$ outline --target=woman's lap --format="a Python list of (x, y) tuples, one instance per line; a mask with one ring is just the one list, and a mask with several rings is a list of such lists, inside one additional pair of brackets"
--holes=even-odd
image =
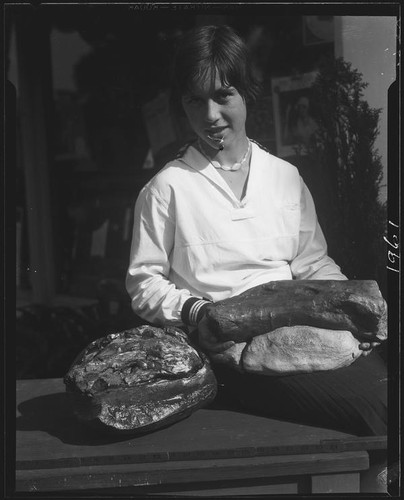
[(216, 366), (214, 368), (219, 384), (245, 407), (256, 412), (263, 413), (269, 416), (325, 427), (329, 427), (358, 435), (387, 435), (387, 370), (384, 362), (374, 350), (370, 355), (361, 357), (348, 367), (332, 371), (317, 372), (277, 377), (261, 375), (241, 374), (233, 370)]

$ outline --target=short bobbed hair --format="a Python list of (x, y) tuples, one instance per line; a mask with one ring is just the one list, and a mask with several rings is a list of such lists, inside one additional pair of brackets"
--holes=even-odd
[(243, 40), (231, 27), (224, 25), (214, 26), (208, 25), (191, 29), (185, 34), (177, 48), (172, 69), (172, 97), (176, 107), (180, 105), (181, 99), (187, 93), (199, 82), (210, 76), (212, 85), (218, 75), (223, 86), (234, 86), (247, 104), (254, 103), (259, 93), (260, 87), (252, 72), (248, 50)]

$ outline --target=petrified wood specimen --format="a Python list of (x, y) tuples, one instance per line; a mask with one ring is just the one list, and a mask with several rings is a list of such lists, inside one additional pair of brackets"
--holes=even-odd
[(172, 327), (162, 329), (145, 325), (133, 329), (108, 335), (93, 342), (82, 351), (73, 363), (64, 380), (67, 391), (72, 399), (76, 415), (82, 420), (94, 422), (110, 429), (140, 433), (153, 430), (184, 418), (197, 409), (207, 404), (215, 397), (217, 388), (216, 380), (206, 356), (190, 345), (184, 332)]
[(284, 280), (270, 282), (253, 288), (237, 296), (209, 305), (206, 312), (209, 326), (220, 340), (233, 340), (237, 342), (243, 342), (281, 327), (303, 325), (332, 330), (345, 330), (350, 332), (356, 337), (365, 340), (384, 340), (387, 336), (387, 307), (376, 282), (371, 280)]
[(306, 373), (316, 371), (332, 370), (350, 365), (363, 353), (359, 348), (359, 342), (350, 332), (342, 330), (329, 330), (306, 326), (292, 326), (279, 328), (265, 334), (259, 335), (247, 342), (237, 343), (225, 351), (211, 356), (214, 362), (225, 364), (234, 368), (238, 371), (267, 375), (286, 375), (294, 373)]

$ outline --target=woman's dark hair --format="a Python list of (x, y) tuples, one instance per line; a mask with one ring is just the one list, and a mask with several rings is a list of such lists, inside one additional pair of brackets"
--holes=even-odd
[(177, 48), (172, 69), (172, 96), (173, 102), (178, 109), (182, 96), (190, 90), (194, 84), (209, 75), (213, 84), (217, 74), (223, 85), (230, 85), (235, 87), (248, 104), (255, 101), (259, 93), (260, 87), (253, 74), (250, 66), (248, 50), (244, 42), (230, 26), (221, 25), (219, 26), (204, 26), (195, 28), (186, 33)]

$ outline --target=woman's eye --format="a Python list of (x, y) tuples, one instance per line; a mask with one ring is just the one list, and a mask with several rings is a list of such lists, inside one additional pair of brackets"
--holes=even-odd
[(227, 102), (232, 96), (234, 94), (230, 91), (224, 91), (226, 92), (221, 92), (221, 93), (217, 95), (217, 101), (223, 103)]
[[(217, 92), (213, 98), (213, 100), (220, 104), (226, 104), (230, 99), (233, 95), (233, 92), (230, 90), (222, 90), (224, 91)], [(204, 98), (197, 95), (188, 95), (184, 97), (184, 103), (188, 105), (196, 106), (200, 106), (201, 105), (205, 102)]]

